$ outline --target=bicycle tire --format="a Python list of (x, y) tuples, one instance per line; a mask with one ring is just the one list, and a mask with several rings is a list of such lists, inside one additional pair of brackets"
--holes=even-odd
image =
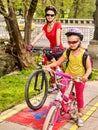
[(56, 106), (52, 106), (49, 111), (47, 115), (44, 123), (43, 128), (42, 130), (52, 130), (52, 129), (54, 125), (53, 123), (56, 115), (57, 109), (57, 107)]
[(25, 99), (28, 106), (30, 108), (34, 110), (37, 110), (41, 108), (45, 102), (47, 97), (48, 91), (48, 82), (47, 77), (44, 70), (40, 69), (42, 70), (35, 70), (29, 77), (26, 84), (25, 91)]

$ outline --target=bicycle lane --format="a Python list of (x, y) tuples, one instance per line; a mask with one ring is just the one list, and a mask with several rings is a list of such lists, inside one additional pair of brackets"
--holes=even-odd
[[(98, 81), (92, 81), (94, 82), (89, 81), (86, 86), (85, 91), (85, 107), (83, 117), (84, 123), (84, 127), (78, 128), (76, 124), (75, 125), (72, 121), (68, 121), (62, 128), (59, 129), (62, 130), (66, 130), (64, 129), (71, 130), (78, 130), (76, 129), (83, 130), (87, 130), (88, 127), (89, 129), (90, 130), (94, 129), (97, 130), (98, 126), (97, 124), (98, 118)], [(9, 130), (14, 130), (12, 129), (16, 128), (16, 130), (32, 130), (30, 129), (35, 130), (29, 126), (27, 126), (21, 125), (17, 123), (13, 123), (8, 121), (6, 121), (6, 117), (7, 118), (13, 115), (14, 114), (18, 113), (18, 112), (27, 107), (27, 106), (24, 102), (23, 104), (19, 104), (19, 105), (3, 113), (3, 115), (1, 112), (0, 119), (0, 130), (6, 129)], [(49, 104), (49, 102), (56, 96), (54, 95), (50, 95), (50, 98), (48, 98), (45, 104)]]

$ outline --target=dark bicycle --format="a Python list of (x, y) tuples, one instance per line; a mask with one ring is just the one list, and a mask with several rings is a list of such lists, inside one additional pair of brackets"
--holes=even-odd
[(51, 51), (51, 50), (44, 48), (34, 48), (33, 47), (32, 52), (36, 54), (37, 52), (36, 64), (37, 62), (37, 68), (36, 70), (32, 72), (27, 81), (25, 89), (25, 99), (27, 104), (31, 109), (36, 110), (40, 109), (42, 107), (46, 100), (48, 92), (48, 88), (51, 87), (53, 87), (53, 73), (48, 72), (50, 71), (47, 72), (42, 69), (43, 67), (43, 65), (47, 65), (49, 63), (47, 63), (48, 61), (45, 55), (45, 53)]
[(40, 62), (36, 61), (37, 63), (37, 68), (36, 70), (32, 72), (27, 81), (25, 89), (25, 99), (27, 104), (31, 109), (36, 110), (40, 109), (43, 105), (46, 100), (48, 92), (48, 87), (49, 83), (50, 83), (52, 82), (48, 80), (51, 79), (46, 77), (51, 77), (51, 74), (50, 73), (46, 74), (50, 76), (46, 76), (46, 75), (45, 71), (41, 69), (43, 67), (41, 66), (47, 64), (46, 61), (47, 63), (45, 55), (46, 51), (49, 51), (49, 49), (39, 48), (33, 48), (32, 51), (33, 53), (37, 53), (37, 51), (40, 59), (41, 57), (41, 61)]

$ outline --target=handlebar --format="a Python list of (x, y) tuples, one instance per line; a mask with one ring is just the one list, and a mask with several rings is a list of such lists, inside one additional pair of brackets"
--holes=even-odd
[(82, 82), (82, 77), (78, 76), (72, 76), (69, 74), (61, 72), (63, 71), (56, 70), (56, 71), (50, 68), (46, 69), (48, 68), (42, 68), (45, 70), (50, 71), (48, 72), (53, 73), (58, 76), (64, 77), (70, 80), (75, 80), (77, 82)]
[(32, 48), (31, 52), (36, 53), (34, 52), (39, 51), (43, 52), (43, 54), (47, 52), (47, 51), (51, 51), (50, 50), (49, 48), (39, 48), (35, 47), (37, 48)]

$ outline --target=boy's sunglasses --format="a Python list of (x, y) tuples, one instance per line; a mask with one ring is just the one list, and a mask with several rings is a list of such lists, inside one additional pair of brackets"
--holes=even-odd
[(49, 16), (54, 17), (56, 15), (54, 14), (46, 14), (46, 16)]
[(79, 41), (68, 41), (69, 44), (75, 44)]

